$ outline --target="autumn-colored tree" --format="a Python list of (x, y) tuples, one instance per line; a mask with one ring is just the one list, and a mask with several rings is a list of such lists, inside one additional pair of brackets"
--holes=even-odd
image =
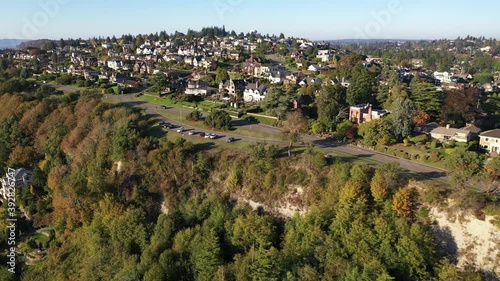
[(411, 215), (412, 207), (412, 192), (413, 192), (411, 188), (402, 188), (396, 192), (393, 198), (393, 208), (399, 216), (405, 217), (406, 218), (410, 216)]
[(430, 115), (424, 111), (420, 110), (417, 110), (415, 113), (413, 120), (414, 125), (423, 125), (428, 123), (430, 119)]

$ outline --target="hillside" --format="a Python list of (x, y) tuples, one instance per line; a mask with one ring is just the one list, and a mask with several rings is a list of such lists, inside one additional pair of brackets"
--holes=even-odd
[(17, 48), (21, 49), (34, 48), (42, 48), (47, 44), (51, 42), (54, 42), (54, 40), (44, 39), (40, 39), (38, 40), (34, 40), (22, 42), (18, 45), (17, 44)]

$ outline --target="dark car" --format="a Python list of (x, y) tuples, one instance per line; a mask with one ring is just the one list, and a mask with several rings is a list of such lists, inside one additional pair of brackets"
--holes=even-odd
[(206, 134), (202, 132), (199, 134), (201, 138), (202, 136), (203, 138), (207, 135)]
[(161, 106), (162, 109), (167, 109), (167, 107), (165, 106)]
[(234, 142), (236, 139), (233, 137), (229, 137), (227, 140), (228, 143)]

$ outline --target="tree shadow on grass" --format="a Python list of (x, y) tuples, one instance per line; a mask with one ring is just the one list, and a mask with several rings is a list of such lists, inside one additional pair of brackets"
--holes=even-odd
[(194, 145), (194, 149), (197, 151), (208, 151), (213, 149), (216, 148), (216, 144), (213, 142), (205, 142), (207, 143), (202, 143), (196, 144)]

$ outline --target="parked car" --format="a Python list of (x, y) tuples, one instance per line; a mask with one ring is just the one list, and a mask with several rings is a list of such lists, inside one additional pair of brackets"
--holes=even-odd
[(209, 134), (209, 138), (212, 139), (216, 139), (218, 136), (215, 134)]
[(199, 134), (201, 138), (202, 136), (203, 138), (207, 136), (206, 135), (204, 132), (202, 132)]
[(190, 130), (188, 133), (188, 135), (194, 135), (195, 133), (195, 131), (194, 130)]
[(167, 109), (167, 107), (165, 106), (161, 106), (162, 109)]
[(228, 143), (234, 142), (236, 139), (233, 137), (229, 137), (227, 140)]
[(180, 127), (177, 131), (177, 132), (182, 133), (184, 132), (184, 127)]

